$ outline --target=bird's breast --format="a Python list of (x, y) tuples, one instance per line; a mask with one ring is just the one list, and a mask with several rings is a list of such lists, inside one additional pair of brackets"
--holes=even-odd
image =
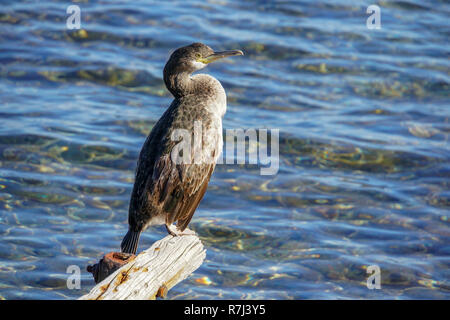
[(221, 118), (223, 117), (226, 112), (226, 94), (224, 89), (220, 82), (212, 76), (205, 74), (198, 74), (192, 77), (196, 84), (196, 94), (201, 98), (202, 104), (208, 111)]

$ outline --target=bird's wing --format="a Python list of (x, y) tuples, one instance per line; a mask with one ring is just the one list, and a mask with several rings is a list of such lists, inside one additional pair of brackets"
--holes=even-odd
[(145, 225), (146, 220), (158, 213), (158, 207), (153, 207), (150, 197), (148, 197), (146, 188), (153, 173), (153, 169), (160, 153), (160, 148), (164, 148), (165, 144), (172, 143), (163, 137), (167, 136), (167, 128), (174, 110), (175, 105), (173, 102), (170, 107), (165, 111), (163, 115), (153, 127), (140, 152), (136, 167), (135, 180), (129, 206), (129, 224), (137, 227)]
[(175, 164), (170, 157), (170, 155), (166, 155), (159, 158), (155, 165), (151, 182), (154, 186), (149, 186), (148, 190), (149, 192), (148, 196), (152, 198), (152, 201), (157, 203), (166, 215), (166, 223), (169, 225), (176, 221), (178, 229), (182, 231), (186, 228), (205, 193), (211, 176), (216, 163), (196, 164)]

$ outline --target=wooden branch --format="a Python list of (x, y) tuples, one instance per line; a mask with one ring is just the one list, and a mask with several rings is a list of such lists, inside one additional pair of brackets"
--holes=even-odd
[(175, 237), (169, 235), (164, 238), (156, 242), (149, 248), (121, 267), (98, 284), (87, 294), (79, 298), (82, 300), (125, 300), (154, 299), (159, 296), (164, 297), (168, 290), (186, 278), (198, 268), (202, 263), (206, 255), (206, 251), (198, 237), (193, 235), (187, 235)]

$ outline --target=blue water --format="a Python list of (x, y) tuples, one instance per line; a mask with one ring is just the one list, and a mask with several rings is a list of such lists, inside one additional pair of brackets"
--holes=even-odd
[[(381, 1), (381, 30), (368, 30), (366, 9), (373, 1), (253, 1), (213, 0), (209, 1), (80, 1), (82, 30), (66, 30), (68, 1), (0, 1), (0, 299), (75, 299), (88, 292), (94, 285), (91, 275), (84, 270), (108, 252), (117, 250), (127, 227), (127, 213), (137, 157), (146, 136), (172, 100), (162, 81), (162, 68), (174, 48), (200, 41), (217, 50), (242, 49), (246, 55), (210, 65), (206, 71), (221, 81), (228, 95), (228, 109), (223, 128), (280, 128), (280, 168), (276, 175), (264, 177), (256, 166), (218, 164), (206, 194), (191, 223), (207, 249), (206, 261), (193, 275), (169, 291), (168, 299), (450, 299), (450, 228), (449, 65), (450, 5), (445, 1)], [(68, 290), (66, 283), (69, 265), (78, 265), (82, 271), (81, 289)], [(141, 238), (140, 251), (167, 234), (163, 227), (152, 227)], [(381, 271), (381, 289), (367, 289), (368, 266), (377, 265)]]

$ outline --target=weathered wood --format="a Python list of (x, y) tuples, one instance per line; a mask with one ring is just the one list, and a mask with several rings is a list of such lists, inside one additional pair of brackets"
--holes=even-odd
[(137, 256), (98, 284), (87, 294), (81, 297), (82, 300), (98, 300), (102, 299), (109, 300), (131, 300), (154, 299), (158, 296), (164, 297), (168, 290), (186, 278), (201, 265), (206, 255), (206, 251), (198, 237), (194, 235), (187, 235), (175, 237), (169, 235), (164, 238), (156, 242), (148, 249), (142, 252)]

